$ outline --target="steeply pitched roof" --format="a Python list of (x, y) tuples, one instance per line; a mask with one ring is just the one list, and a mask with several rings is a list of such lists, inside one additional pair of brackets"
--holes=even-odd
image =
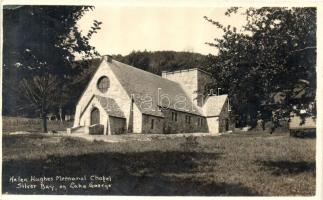
[(219, 116), (224, 105), (228, 97), (227, 95), (221, 95), (217, 96), (210, 96), (205, 100), (205, 104), (203, 106), (204, 116), (208, 117), (211, 116)]
[(160, 111), (160, 107), (167, 107), (176, 110), (190, 113), (198, 115), (203, 115), (202, 111), (197, 107), (193, 105), (192, 101), (179, 84), (173, 81), (166, 79), (162, 78), (162, 77), (145, 71), (111, 59), (111, 62), (109, 62), (109, 66), (114, 73), (117, 77), (121, 84), (129, 95), (129, 96), (134, 95), (133, 98), (135, 103), (141, 111), (142, 113), (157, 116), (163, 117), (163, 113)]
[(99, 101), (101, 106), (102, 106), (109, 116), (119, 117), (121, 118), (125, 118), (125, 116), (123, 112), (115, 101), (114, 99), (106, 97), (98, 96), (100, 95), (95, 95), (95, 99), (96, 97), (98, 101)]

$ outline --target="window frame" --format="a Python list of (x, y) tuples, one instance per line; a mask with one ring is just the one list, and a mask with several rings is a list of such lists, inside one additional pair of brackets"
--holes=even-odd
[[(102, 93), (106, 93), (110, 87), (110, 79), (106, 76), (101, 76), (98, 80), (96, 85), (98, 90)], [(106, 85), (106, 87), (102, 87), (104, 86)], [(106, 82), (101, 82), (104, 81)]]
[(191, 124), (191, 116), (189, 115), (185, 115), (185, 121), (187, 124)]
[(172, 114), (172, 121), (178, 122), (177, 121), (177, 112), (173, 111)]
[(154, 122), (155, 124), (154, 119), (151, 119), (151, 125), (150, 129), (152, 129), (153, 131), (154, 127)]

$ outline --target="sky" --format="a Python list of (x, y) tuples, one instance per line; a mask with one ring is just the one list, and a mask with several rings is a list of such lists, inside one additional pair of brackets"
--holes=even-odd
[(218, 38), (222, 36), (223, 32), (210, 23), (205, 20), (202, 16), (206, 16), (227, 25), (235, 26), (239, 30), (245, 22), (245, 17), (239, 14), (228, 17), (223, 14), (227, 8), (184, 7), (134, 7), (98, 6), (92, 11), (90, 11), (77, 23), (84, 34), (85, 34), (95, 19), (102, 22), (101, 29), (93, 37), (90, 42), (97, 50), (101, 55), (111, 54), (117, 54), (126, 55), (133, 51), (143, 50), (151, 51), (166, 50), (194, 52), (204, 54), (216, 54), (217, 49), (204, 43), (207, 42), (213, 42), (214, 38)]

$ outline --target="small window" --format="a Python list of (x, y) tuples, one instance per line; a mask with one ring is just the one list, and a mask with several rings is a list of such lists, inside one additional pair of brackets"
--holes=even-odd
[(108, 88), (110, 87), (110, 83), (108, 77), (104, 76), (102, 77), (98, 80), (97, 87), (99, 91), (103, 93), (107, 92)]
[(151, 129), (154, 129), (154, 119), (151, 119)]
[(177, 121), (177, 113), (176, 112), (172, 112), (172, 121)]
[(204, 122), (204, 119), (200, 117), (198, 119), (198, 126), (203, 126)]
[(191, 120), (191, 116), (186, 115), (185, 118), (185, 122), (188, 124), (190, 124)]

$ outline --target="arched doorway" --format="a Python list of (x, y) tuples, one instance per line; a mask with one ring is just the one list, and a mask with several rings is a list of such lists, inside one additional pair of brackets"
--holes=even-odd
[(100, 124), (100, 116), (99, 109), (97, 108), (93, 108), (93, 110), (91, 112), (91, 125), (98, 124)]

